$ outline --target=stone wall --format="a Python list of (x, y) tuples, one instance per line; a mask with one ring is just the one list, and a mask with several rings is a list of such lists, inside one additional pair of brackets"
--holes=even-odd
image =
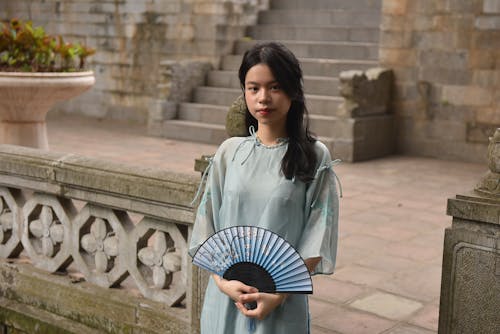
[(496, 0), (422, 0), (418, 1), (402, 0), (384, 0), (381, 28), (380, 57), (381, 65), (394, 70), (396, 83), (395, 96), (393, 108), (397, 114), (398, 146), (400, 152), (467, 161), (486, 161), (486, 147), (488, 138), (500, 124), (500, 2)]
[(97, 53), (92, 57), (90, 67), (96, 72), (96, 85), (91, 91), (79, 98), (58, 107), (58, 111), (64, 110), (101, 118), (115, 118), (146, 122), (148, 106), (152, 97), (155, 97), (160, 76), (159, 69), (161, 60), (199, 59), (216, 66), (221, 55), (230, 53), (234, 39), (241, 38), (244, 34), (245, 26), (255, 21), (258, 8), (267, 6), (268, 0), (67, 0), (63, 1), (49, 0), (0, 1), (0, 20), (15, 17), (32, 20), (35, 25), (43, 25), (49, 33), (63, 35), (67, 40), (83, 42), (97, 49)]

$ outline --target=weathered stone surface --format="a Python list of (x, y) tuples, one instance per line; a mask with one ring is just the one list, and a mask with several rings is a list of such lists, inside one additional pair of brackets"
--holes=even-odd
[[(158, 203), (167, 203), (181, 207), (188, 207), (195, 193), (199, 180), (194, 177), (162, 170), (146, 168), (133, 167), (101, 160), (87, 158), (69, 154), (39, 151), (15, 146), (0, 145), (0, 175), (8, 174), (31, 180), (38, 180), (43, 183), (49, 183), (58, 190), (57, 194), (64, 194), (71, 191), (80, 192), (85, 192), (86, 199), (90, 201), (94, 198), (104, 193), (109, 196), (116, 194), (115, 200), (120, 201), (124, 196), (131, 196), (153, 204)], [(126, 205), (131, 201), (122, 200), (127, 209), (131, 204)]]
[[(56, 321), (49, 323), (52, 328), (59, 329), (63, 333), (132, 333), (196, 333), (197, 330), (190, 327), (188, 314), (185, 308), (166, 308), (164, 304), (132, 296), (125, 291), (100, 288), (84, 282), (75, 284), (70, 282), (69, 278), (50, 275), (25, 264), (8, 264), (0, 259), (0, 310), (8, 304), (7, 310), (11, 312), (19, 307), (30, 312), (23, 312), (29, 321), (40, 326), (47, 326), (44, 322), (47, 316)], [(0, 311), (0, 321), (2, 316)]]
[[(26, 334), (46, 333), (57, 334), (96, 334), (105, 332), (85, 326), (49, 312), (24, 304), (9, 300), (0, 299), (0, 323), (5, 326), (3, 330), (7, 333)], [(1, 330), (3, 325), (0, 325)]]
[(364, 72), (360, 71), (345, 71), (340, 73), (340, 92), (345, 100), (340, 106), (337, 114), (342, 117), (360, 117), (381, 114), (385, 114), (389, 112), (388, 106), (391, 98), (393, 74), (391, 70), (380, 68), (373, 68)]
[(445, 234), (439, 321), (439, 333), (494, 333), (498, 331), (496, 324), (500, 324), (500, 298), (500, 235), (500, 222), (498, 218), (500, 213), (500, 192), (498, 186), (500, 182), (500, 157), (498, 148), (500, 140), (500, 128), (490, 140), (489, 151), (489, 166), (490, 170), (479, 183), (474, 192), (467, 193), (448, 200), (447, 213), (453, 217), (452, 227), (446, 229)]
[(230, 107), (226, 117), (226, 130), (229, 136), (244, 136), (248, 135), (248, 130), (246, 127), (246, 104), (243, 94), (236, 99)]
[[(71, 264), (71, 271), (76, 273), (76, 282), (84, 279), (105, 288), (120, 287), (131, 292), (137, 289), (146, 298), (158, 301), (171, 312), (169, 307), (180, 306), (199, 311), (199, 298), (198, 282), (191, 278), (191, 265), (187, 253), (187, 238), (194, 220), (194, 209), (190, 203), (194, 196), (200, 178), (138, 167), (109, 164), (103, 161), (68, 155), (51, 153), (20, 147), (0, 145), (0, 219), (2, 231), (0, 245), (5, 248), (4, 257), (16, 257), (23, 249), (33, 266), (49, 272), (64, 272)], [(78, 296), (83, 310), (74, 310), (79, 317), (72, 319), (85, 325), (105, 328), (106, 332), (133, 333), (127, 324), (118, 325), (110, 324), (108, 318), (87, 319), (83, 307), (96, 308), (95, 302), (86, 303)], [(19, 302), (40, 306), (39, 302), (30, 303), (44, 288), (32, 282), (12, 298)], [(178, 328), (187, 328), (174, 322), (159, 326), (161, 332), (177, 333)], [(56, 313), (56, 308), (61, 306), (54, 301), (50, 308), (42, 307), (47, 311), (69, 318), (67, 313)], [(191, 321), (198, 322), (198, 315), (186, 313), (187, 325), (191, 329)], [(144, 216), (139, 222), (133, 223), (128, 212), (134, 216)], [(15, 227), (21, 243), (11, 236)], [(154, 333), (154, 331), (140, 329), (142, 325), (136, 328), (144, 333)], [(117, 320), (125, 313), (117, 311)], [(60, 297), (61, 293), (54, 290), (53, 294)], [(157, 324), (161, 323), (162, 319), (151, 321)], [(10, 213), (20, 211), (15, 217)], [(22, 195), (21, 189), (25, 193), (26, 201)], [(77, 210), (73, 200), (77, 200)]]

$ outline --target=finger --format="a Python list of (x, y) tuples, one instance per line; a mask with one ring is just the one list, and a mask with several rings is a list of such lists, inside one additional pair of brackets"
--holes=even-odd
[(244, 294), (240, 295), (240, 300), (242, 303), (255, 302), (259, 300), (259, 293), (246, 293), (248, 294)]
[(241, 290), (242, 292), (247, 294), (251, 293), (255, 293), (258, 292), (258, 289), (254, 287), (243, 284), (242, 285)]
[(248, 311), (246, 307), (241, 303), (240, 302), (236, 302), (234, 303), (237, 308), (242, 314), (246, 316)]

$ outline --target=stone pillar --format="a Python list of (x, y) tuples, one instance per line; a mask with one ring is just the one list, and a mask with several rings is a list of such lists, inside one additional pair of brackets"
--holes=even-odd
[(498, 333), (500, 322), (500, 175), (500, 127), (491, 138), (488, 150), (489, 170), (472, 192), (461, 194), (448, 201), (447, 214), (453, 217), (452, 226), (445, 231), (439, 322), (439, 334), (458, 333)]

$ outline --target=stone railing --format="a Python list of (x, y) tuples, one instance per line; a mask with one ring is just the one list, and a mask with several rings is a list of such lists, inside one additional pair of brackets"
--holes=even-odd
[[(62, 154), (0, 144), (0, 308), (0, 313), (7, 314), (6, 301), (42, 309), (79, 325), (108, 332), (124, 333), (133, 332), (138, 328), (151, 332), (197, 332), (200, 297), (198, 284), (200, 274), (192, 265), (186, 249), (194, 216), (191, 202), (200, 178), (159, 170), (121, 165), (70, 154)], [(84, 298), (76, 293), (76, 285), (86, 285), (86, 298), (104, 306), (85, 308), (78, 305)], [(64, 291), (80, 300), (66, 301), (61, 296), (43, 295), (44, 291)], [(31, 295), (23, 285), (37, 284), (45, 287)], [(117, 301), (127, 304), (119, 306), (135, 315), (131, 318), (115, 310)], [(20, 277), (28, 271), (24, 277), (35, 277), (45, 283), (31, 281)], [(152, 319), (146, 310), (162, 310)], [(0, 317), (0, 325), (8, 325), (9, 321)], [(57, 281), (60, 288), (49, 287)]]

